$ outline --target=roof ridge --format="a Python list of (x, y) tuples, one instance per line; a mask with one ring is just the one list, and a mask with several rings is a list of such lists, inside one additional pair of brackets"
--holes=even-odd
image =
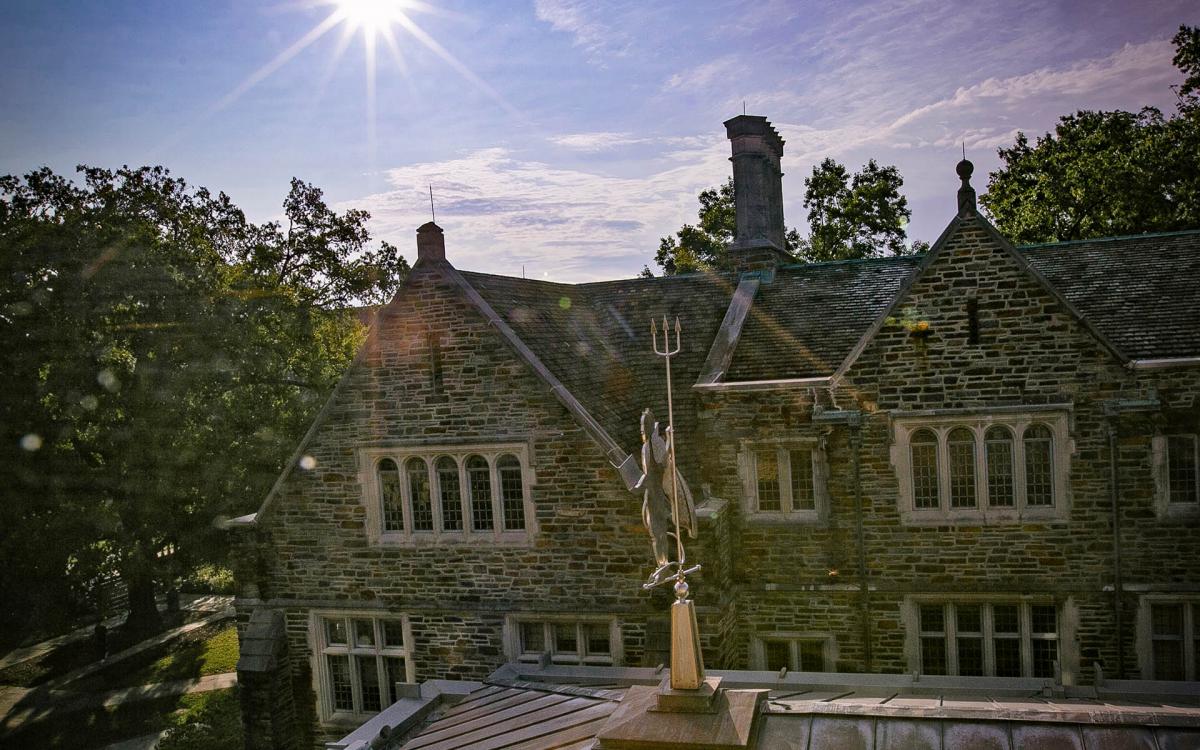
[(1195, 229), (1179, 230), (1123, 235), (1064, 241), (1039, 243), (1034, 243), (1016, 246), (1018, 250), (1024, 251), (1028, 250), (1052, 248), (1059, 246), (1141, 239), (1176, 236), (1194, 234), (1200, 234), (1200, 228)]
[(862, 264), (888, 262), (918, 262), (926, 253), (912, 253), (912, 254), (841, 259), (822, 261), (782, 264), (777, 268), (786, 269), (808, 268), (820, 266)]

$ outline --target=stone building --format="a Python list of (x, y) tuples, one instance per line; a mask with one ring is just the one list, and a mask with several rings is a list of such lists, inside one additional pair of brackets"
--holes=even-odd
[[(395, 682), (482, 678), (505, 662), (637, 666), (665, 662), (665, 606), (639, 586), (652, 567), (635, 481), (639, 413), (647, 406), (666, 418), (662, 360), (651, 351), (650, 321), (680, 319), (683, 347), (673, 364), (678, 461), (696, 496), (701, 529), (691, 555), (705, 565), (695, 584), (706, 662), (717, 668), (1045, 678), (1070, 686), (1096, 677), (1200, 680), (1200, 230), (1015, 248), (977, 211), (969, 161), (960, 163), (957, 210), (929, 253), (917, 256), (797, 265), (782, 250), (781, 138), (764, 117), (740, 116), (728, 121), (737, 199), (736, 272), (570, 285), (467, 272), (449, 262), (442, 230), (431, 222), (417, 230), (418, 259), (402, 290), (379, 312), (365, 344), (258, 511), (234, 522), (243, 631), (270, 657), (243, 664), (246, 684), (279, 685), (266, 671), (285, 664), (294, 686), (286, 708), (313, 737), (335, 735), (397, 699)], [(261, 744), (284, 746), (269, 723), (246, 716)], [(243, 690), (248, 712), (264, 705), (263, 691)]]

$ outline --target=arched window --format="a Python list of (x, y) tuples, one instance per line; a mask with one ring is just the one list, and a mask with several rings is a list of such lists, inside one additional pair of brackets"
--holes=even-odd
[(499, 481), (501, 498), (504, 530), (520, 530), (525, 529), (523, 480), (520, 462), (514, 455), (503, 455), (497, 462), (497, 470)]
[(1025, 458), (1026, 490), (1026, 506), (1052, 506), (1054, 502), (1053, 479), (1053, 437), (1049, 429), (1042, 425), (1033, 425), (1026, 429), (1023, 438)]
[(382, 508), (383, 532), (404, 531), (403, 504), (399, 469), (395, 461), (386, 457), (377, 464), (377, 474)]
[(461, 500), (461, 492), (457, 462), (449, 456), (443, 456), (437, 460), (436, 467), (440, 497), (440, 506), (442, 518), (442, 528), (446, 531), (460, 531), (463, 527), (463, 516)]
[(950, 478), (950, 504), (952, 508), (976, 507), (975, 487), (975, 456), (976, 446), (974, 432), (965, 428), (956, 428), (948, 434), (948, 447)]
[(466, 467), (468, 490), (472, 521), (472, 529), (476, 531), (491, 531), (494, 526), (489, 463), (482, 456), (472, 455), (466, 459)]
[(914, 506), (918, 509), (935, 509), (939, 507), (938, 479), (938, 443), (936, 435), (930, 430), (922, 429), (913, 434), (910, 440)]
[(405, 471), (407, 478), (411, 503), (411, 518), (414, 531), (433, 531), (433, 511), (431, 499), (427, 464), (423, 459), (414, 457), (409, 459), (405, 465)]
[(1013, 437), (1009, 429), (999, 426), (994, 426), (987, 431), (985, 437), (988, 491), (988, 502), (991, 507), (1011, 507), (1015, 504), (1013, 460)]

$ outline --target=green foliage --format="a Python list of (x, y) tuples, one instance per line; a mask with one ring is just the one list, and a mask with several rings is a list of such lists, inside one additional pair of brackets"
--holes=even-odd
[(1053, 133), (1046, 133), (1031, 144), (1025, 133), (1019, 133), (1013, 146), (998, 150), (1004, 166), (990, 175), (988, 190), (979, 200), (1002, 233), (1019, 243), (1050, 242), (1200, 227), (1200, 28), (1182, 26), (1173, 40), (1177, 50), (1173, 61), (1185, 76), (1176, 112), (1169, 117), (1151, 106), (1136, 113), (1124, 111), (1082, 111), (1061, 118)]
[(251, 224), (225, 195), (191, 188), (161, 168), (106, 170), (80, 167), (81, 185), (46, 170), (0, 178), (0, 361), (8, 380), (0, 398), (0, 459), (11, 476), (1, 483), (0, 596), (20, 613), (61, 607), (65, 586), (90, 580), (99, 572), (118, 570), (129, 585), (133, 612), (153, 621), (153, 584), (222, 556), (226, 537), (213, 526), (215, 516), (243, 511), (248, 498), (260, 497), (358, 346), (362, 332), (347, 304), (382, 300), (394, 292), (408, 266), (391, 245), (370, 251), (362, 212), (333, 213), (313, 187), (295, 180), (284, 207), (290, 226)]
[(239, 700), (236, 689), (186, 695), (182, 703), (184, 713), (180, 724), (168, 730), (156, 746), (158, 750), (241, 750), (244, 742)]
[(809, 262), (873, 257), (886, 254), (898, 255), (910, 252), (905, 243), (905, 228), (911, 215), (906, 199), (900, 192), (903, 180), (895, 166), (880, 167), (873, 158), (862, 169), (851, 176), (843, 165), (830, 158), (813, 167), (812, 175), (805, 180), (804, 206), (809, 212), (810, 236), (799, 249), (800, 258)]
[(201, 594), (221, 594), (230, 595), (235, 593), (235, 584), (232, 569), (209, 562), (198, 566), (186, 575), (179, 588), (182, 592)]
[[(904, 182), (895, 166), (881, 167), (872, 159), (858, 172), (851, 175), (844, 166), (831, 159), (825, 159), (805, 181), (804, 205), (809, 212), (810, 235), (803, 238), (795, 228), (786, 231), (786, 250), (804, 262), (870, 257), (885, 254), (902, 254), (928, 246), (922, 243), (911, 249), (905, 246), (905, 227), (911, 214), (906, 199), (899, 191)], [(734, 184), (731, 178), (718, 188), (705, 189), (699, 196), (698, 225), (685, 225), (674, 235), (662, 238), (654, 260), (665, 276), (707, 270), (727, 271), (734, 267), (727, 251), (736, 234), (736, 216)], [(648, 266), (642, 270), (642, 276), (653, 276)]]

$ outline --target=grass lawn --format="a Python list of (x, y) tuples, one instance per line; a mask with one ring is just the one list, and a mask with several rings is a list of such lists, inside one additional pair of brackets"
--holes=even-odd
[(89, 690), (105, 690), (154, 683), (193, 679), (204, 676), (235, 671), (239, 653), (235, 623), (231, 619), (202, 627), (109, 666), (90, 676), (79, 684)]
[(159, 745), (160, 750), (187, 750), (204, 748), (214, 750), (241, 750), (242, 740), (239, 705), (235, 687), (223, 690), (164, 698), (112, 707), (52, 715), (23, 728), (15, 734), (0, 737), (0, 746), (34, 748), (83, 750), (102, 747), (113, 742), (170, 729), (170, 733)]
[[(0, 670), (0, 684), (28, 687), (35, 687), (64, 674), (96, 661), (98, 656), (90, 637), (63, 645), (42, 656)], [(108, 635), (108, 653), (113, 654), (155, 634), (142, 631), (132, 633), (122, 626), (113, 629)], [(185, 611), (163, 615), (163, 631), (209, 616), (207, 612)]]

